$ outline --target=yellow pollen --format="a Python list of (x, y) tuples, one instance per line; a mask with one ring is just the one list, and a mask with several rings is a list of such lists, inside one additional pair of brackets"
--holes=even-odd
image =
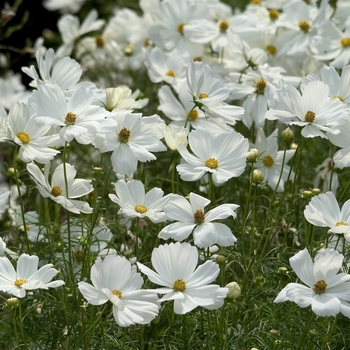
[(195, 110), (191, 110), (189, 113), (188, 117), (191, 121), (195, 121), (198, 117), (198, 112)]
[(312, 123), (314, 120), (316, 116), (316, 114), (315, 113), (311, 111), (307, 111), (304, 117), (305, 121), (305, 122)]
[(266, 49), (270, 54), (275, 55), (277, 51), (276, 47), (272, 45), (268, 45), (267, 44)]
[(183, 33), (184, 29), (185, 23), (180, 23), (182, 24), (179, 24), (177, 28), (178, 32), (182, 35), (184, 35), (184, 31)]
[(125, 55), (128, 56), (132, 56), (134, 53), (135, 49), (133, 44), (130, 43), (124, 47), (124, 51), (123, 49)]
[(259, 79), (261, 80), (256, 81), (255, 85), (256, 91), (256, 93), (261, 95), (265, 93), (264, 92), (266, 85), (266, 81), (263, 79)]
[(186, 288), (186, 283), (181, 279), (179, 279), (175, 281), (173, 287), (174, 291), (178, 291), (183, 292)]
[(261, 0), (251, 0), (250, 3), (250, 4), (255, 5), (261, 5)]
[(26, 231), (29, 231), (30, 230), (30, 226), (26, 225), (25, 228)]
[(306, 21), (300, 21), (299, 23), (299, 27), (302, 31), (306, 33), (310, 30), (310, 26), (308, 22)]
[(138, 213), (143, 214), (147, 212), (147, 208), (145, 206), (141, 205), (136, 205), (134, 208), (134, 210)]
[(323, 280), (321, 280), (317, 281), (314, 285), (314, 288), (313, 289), (316, 294), (321, 294), (325, 293), (326, 287), (327, 287), (327, 283)]
[(202, 62), (202, 57), (198, 56), (199, 57), (194, 57), (193, 60), (195, 62)]
[(55, 197), (57, 197), (61, 195), (62, 193), (62, 189), (58, 186), (54, 186), (51, 191), (51, 194)]
[(218, 160), (217, 160), (214, 158), (210, 158), (206, 160), (205, 165), (211, 169), (216, 169), (218, 166)]
[(204, 93), (200, 93), (199, 95), (199, 99), (209, 98), (208, 97), (210, 96), (208, 94)]
[(345, 102), (344, 101), (343, 97), (342, 97), (338, 95), (332, 97), (335, 99), (338, 98), (341, 102)]
[(75, 252), (74, 251), (74, 255), (75, 259), (79, 261), (79, 262), (83, 262), (84, 260), (84, 252), (79, 250)]
[(27, 280), (23, 279), (17, 279), (14, 281), (14, 285), (18, 287), (20, 287), (24, 284), (27, 283)]
[(168, 76), (175, 77), (176, 76), (174, 72), (175, 71), (169, 70), (166, 72), (167, 77)]
[(113, 289), (112, 291), (111, 289), (112, 294), (115, 295), (120, 299), (122, 298), (122, 292), (121, 292), (118, 290)]
[(267, 167), (271, 167), (274, 163), (274, 159), (273, 161), (272, 157), (267, 155), (267, 157), (266, 155), (263, 159), (263, 164)]
[(338, 226), (349, 226), (348, 223), (341, 221), (340, 221), (335, 224), (336, 228)]
[(65, 118), (65, 124), (68, 125), (74, 125), (76, 120), (76, 116), (77, 116), (76, 114), (72, 112), (68, 112)]
[(219, 23), (219, 28), (221, 33), (225, 33), (229, 27), (229, 22), (226, 20), (221, 20)]
[(197, 209), (195, 213), (194, 214), (194, 222), (197, 224), (202, 224), (205, 220), (205, 215), (202, 209)]
[(28, 144), (30, 142), (30, 138), (29, 134), (28, 134), (25, 132), (18, 132), (16, 135), (19, 140), (24, 144)]
[(132, 132), (128, 129), (127, 129), (124, 127), (119, 133), (118, 137), (118, 141), (121, 143), (127, 143), (129, 140), (131, 133)]
[(343, 38), (341, 41), (341, 45), (344, 47), (349, 47), (350, 45), (350, 37), (345, 37), (347, 38)]
[(277, 18), (278, 20), (279, 14), (278, 10), (274, 9), (270, 9), (269, 14), (270, 19), (273, 21), (275, 21)]
[(147, 47), (150, 45), (151, 41), (148, 37), (147, 39), (144, 40), (144, 45), (142, 46)]
[(101, 48), (105, 46), (105, 42), (104, 38), (100, 35), (97, 35), (95, 38), (96, 46)]

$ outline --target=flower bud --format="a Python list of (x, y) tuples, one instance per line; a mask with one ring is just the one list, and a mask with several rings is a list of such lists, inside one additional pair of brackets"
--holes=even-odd
[(302, 192), (302, 197), (308, 199), (312, 198), (314, 195), (312, 191), (306, 190)]
[(241, 289), (238, 283), (236, 282), (231, 282), (226, 285), (226, 288), (228, 288), (228, 290), (227, 299), (232, 301), (233, 300), (237, 299), (241, 294)]
[(294, 138), (294, 134), (292, 130), (288, 127), (286, 129), (282, 131), (281, 136), (283, 140), (287, 142), (291, 142)]
[(279, 333), (279, 331), (274, 329), (271, 329), (269, 333), (272, 335), (278, 335)]
[(252, 182), (255, 183), (260, 183), (264, 180), (264, 176), (262, 172), (258, 169), (254, 169), (253, 171), (252, 178)]
[(100, 167), (93, 167), (93, 173), (97, 174), (101, 174), (102, 172), (102, 168)]
[(321, 193), (321, 190), (319, 188), (315, 188), (310, 191), (315, 195), (317, 195)]
[(255, 148), (254, 148), (250, 150), (248, 155), (246, 159), (248, 163), (255, 163), (257, 160), (259, 156), (259, 151)]
[(287, 273), (288, 271), (289, 270), (285, 267), (279, 267), (278, 270), (280, 273)]
[(216, 263), (221, 266), (224, 265), (225, 265), (226, 261), (226, 257), (222, 255), (217, 255), (216, 259)]
[(6, 304), (10, 307), (17, 307), (19, 303), (19, 302), (18, 298), (14, 297), (12, 297), (6, 300)]

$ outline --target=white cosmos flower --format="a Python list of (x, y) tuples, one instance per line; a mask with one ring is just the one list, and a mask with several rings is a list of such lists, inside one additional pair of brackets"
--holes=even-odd
[(211, 201), (194, 193), (189, 193), (189, 202), (182, 196), (170, 201), (165, 207), (165, 213), (168, 219), (178, 221), (163, 228), (159, 233), (159, 237), (165, 239), (171, 238), (178, 241), (184, 240), (192, 233), (195, 245), (201, 248), (205, 247), (209, 247), (215, 244), (222, 246), (232, 246), (237, 240), (229, 227), (222, 223), (211, 221), (224, 219), (230, 216), (236, 218), (235, 210), (240, 206), (233, 204), (224, 204), (212, 209), (205, 213), (205, 208)]
[(244, 172), (246, 164), (246, 158), (248, 154), (249, 145), (247, 140), (240, 134), (234, 131), (226, 133), (212, 134), (208, 131), (203, 129), (197, 129), (190, 132), (189, 137), (189, 144), (191, 149), (194, 154), (192, 154), (181, 144), (178, 145), (178, 150), (185, 162), (176, 166), (182, 180), (189, 181), (195, 181), (200, 179), (204, 174), (208, 173), (212, 174), (213, 183), (217, 185), (223, 183), (234, 177), (238, 177)]
[(197, 248), (187, 243), (177, 243), (164, 244), (153, 250), (151, 259), (155, 272), (137, 261), (137, 265), (141, 272), (147, 275), (150, 281), (163, 287), (153, 290), (160, 294), (165, 294), (160, 300), (161, 302), (174, 300), (174, 312), (177, 314), (185, 314), (200, 306), (210, 309), (215, 309), (221, 307), (228, 292), (228, 288), (221, 288), (218, 284), (209, 284), (214, 281), (218, 275), (220, 270), (218, 265), (212, 261), (208, 260), (197, 268), (198, 258), (198, 253)]
[(78, 282), (78, 288), (88, 302), (93, 305), (101, 305), (105, 303), (109, 300), (113, 305), (113, 315), (118, 325), (122, 327), (126, 327), (135, 324), (148, 324), (158, 315), (159, 307), (157, 294), (152, 291), (140, 289), (143, 283), (143, 279), (140, 274), (131, 268), (131, 263), (124, 257), (114, 255), (107, 255), (103, 261), (98, 257), (91, 269), (91, 280), (93, 285), (83, 282)]
[(50, 170), (50, 164), (45, 165), (44, 174), (41, 171), (37, 165), (33, 163), (27, 163), (27, 169), (36, 185), (41, 195), (45, 198), (49, 198), (62, 206), (67, 210), (77, 214), (81, 213), (90, 214), (94, 211), (87, 202), (75, 199), (83, 196), (93, 191), (93, 188), (90, 180), (80, 179), (75, 179), (76, 173), (75, 167), (67, 163), (65, 164), (68, 189), (68, 195), (66, 189), (64, 167), (63, 163), (57, 166), (52, 175), (51, 184), (50, 184), (48, 179)]
[(171, 194), (164, 196), (164, 192), (159, 188), (153, 188), (145, 194), (145, 188), (142, 182), (137, 180), (133, 180), (126, 182), (123, 180), (119, 180), (115, 185), (115, 190), (117, 195), (109, 194), (109, 198), (120, 206), (119, 212), (117, 213), (129, 218), (143, 218), (148, 217), (152, 222), (157, 223), (165, 221), (166, 217), (164, 213), (164, 206), (168, 201), (172, 195)]
[(38, 127), (36, 120), (36, 116), (31, 114), (30, 108), (25, 103), (15, 103), (10, 109), (8, 117), (8, 139), (12, 141), (19, 146), (19, 156), (23, 162), (27, 162), (36, 161), (43, 164), (49, 163), (59, 152), (49, 146), (58, 146), (62, 142), (58, 136), (59, 135), (47, 135), (51, 127), (49, 125)]
[(186, 148), (188, 144), (187, 136), (188, 138), (188, 129), (184, 128), (185, 127), (174, 125), (176, 124), (172, 124), (163, 127), (162, 130), (163, 136), (164, 134), (164, 139), (169, 149), (173, 151), (177, 150), (179, 144), (183, 144)]
[(298, 277), (305, 285), (297, 283), (289, 283), (278, 295), (274, 301), (277, 303), (287, 301), (295, 302), (299, 306), (303, 308), (307, 307), (311, 305), (312, 311), (319, 316), (335, 316), (340, 312), (345, 316), (350, 317), (350, 275), (343, 273), (338, 273), (342, 266), (344, 256), (337, 251), (332, 249), (325, 249), (318, 252), (313, 262), (307, 249), (305, 248), (290, 259), (290, 264)]
[(291, 125), (295, 124), (304, 128), (301, 131), (302, 137), (311, 138), (319, 136), (323, 138), (328, 138), (323, 132), (328, 132), (334, 134), (338, 134), (340, 130), (339, 126), (345, 122), (349, 117), (349, 113), (345, 104), (338, 99), (333, 99), (329, 98), (329, 86), (320, 81), (313, 81), (306, 85), (301, 96), (295, 87), (290, 84), (284, 84), (280, 90), (277, 90), (277, 95), (278, 101), (275, 109), (271, 109), (265, 113), (265, 118), (271, 120), (279, 120)]
[(191, 60), (187, 70), (187, 83), (195, 105), (201, 108), (207, 116), (212, 118), (211, 121), (216, 122), (217, 117), (221, 122), (222, 120), (229, 125), (235, 125), (236, 121), (241, 120), (245, 110), (241, 107), (230, 105), (224, 102), (224, 101), (228, 99), (231, 91), (226, 87), (224, 85), (223, 81), (215, 77), (210, 67), (202, 62), (192, 62)]
[(123, 111), (119, 112), (115, 110), (110, 117), (116, 121), (117, 125), (110, 128), (110, 132), (96, 134), (95, 145), (102, 153), (112, 151), (111, 159), (114, 171), (118, 174), (127, 175), (134, 173), (137, 169), (138, 161), (145, 162), (157, 159), (152, 152), (165, 151), (167, 147), (159, 140), (163, 137), (161, 129), (165, 122), (161, 120), (159, 116), (155, 115), (148, 117), (142, 117), (142, 114), (137, 114), (127, 113)]
[(340, 208), (338, 203), (333, 192), (329, 191), (312, 198), (308, 205), (306, 206), (304, 211), (304, 215), (307, 221), (316, 226), (329, 228), (328, 233), (339, 234), (344, 234), (345, 238), (350, 242), (350, 200), (346, 201), (341, 209)]
[(0, 257), (0, 290), (13, 295), (17, 297), (22, 298), (26, 296), (26, 291), (29, 290), (55, 288), (61, 286), (66, 283), (62, 280), (58, 280), (50, 282), (52, 279), (58, 272), (53, 266), (52, 264), (47, 264), (38, 269), (39, 258), (36, 256), (31, 256), (27, 254), (23, 254), (18, 258), (17, 265), (17, 272), (7, 257)]
[(8, 205), (8, 200), (11, 193), (11, 192), (8, 187), (9, 186), (4, 185), (0, 185), (0, 213), (4, 213), (7, 209)]
[(92, 91), (84, 87), (80, 87), (77, 91), (75, 91), (68, 101), (61, 89), (57, 84), (38, 85), (38, 90), (34, 91), (30, 99), (30, 103), (37, 115), (36, 122), (39, 126), (48, 125), (60, 127), (59, 136), (64, 141), (69, 142), (74, 139), (81, 144), (89, 144), (94, 140), (96, 133), (104, 130), (103, 128), (112, 126), (115, 124), (113, 120), (107, 119), (108, 112), (100, 106), (92, 105), (94, 95)]
[(277, 191), (284, 191), (284, 184), (288, 179), (288, 175), (290, 180), (294, 180), (294, 172), (290, 172), (290, 167), (287, 163), (295, 153), (295, 150), (287, 150), (284, 157), (284, 151), (278, 151), (278, 129), (275, 129), (273, 133), (267, 137), (265, 135), (262, 129), (258, 129), (255, 145), (256, 149), (258, 149), (260, 155), (259, 159), (254, 166), (261, 171), (264, 177), (263, 181), (269, 185), (274, 190), (278, 183)]

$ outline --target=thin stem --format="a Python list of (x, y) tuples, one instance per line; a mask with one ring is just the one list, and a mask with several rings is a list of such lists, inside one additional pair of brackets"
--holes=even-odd
[(312, 311), (309, 311), (309, 316), (306, 324), (304, 327), (303, 333), (302, 334), (299, 340), (296, 350), (297, 350), (301, 349), (305, 347), (305, 339), (308, 332), (314, 319), (315, 315)]

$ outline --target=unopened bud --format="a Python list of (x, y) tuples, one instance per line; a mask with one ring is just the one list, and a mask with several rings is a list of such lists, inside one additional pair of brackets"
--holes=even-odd
[(100, 167), (93, 167), (93, 172), (96, 174), (101, 174), (102, 172), (102, 168)]
[(10, 307), (17, 307), (19, 303), (19, 302), (18, 298), (14, 297), (12, 297), (6, 300), (6, 304)]
[(314, 195), (312, 191), (306, 190), (302, 192), (302, 197), (308, 199), (312, 198)]
[(278, 335), (279, 333), (279, 331), (274, 329), (272, 329), (271, 331), (270, 329), (270, 334), (273, 335)]
[(286, 129), (282, 131), (281, 135), (283, 140), (287, 142), (291, 142), (294, 138), (294, 134), (292, 130), (288, 127)]
[(221, 266), (224, 265), (225, 265), (226, 261), (226, 257), (222, 255), (217, 255), (216, 259), (216, 263)]
[(285, 267), (280, 267), (279, 266), (278, 271), (282, 273), (285, 273), (289, 270)]
[(255, 148), (254, 148), (250, 150), (248, 155), (246, 159), (248, 163), (255, 163), (257, 160), (259, 156), (259, 151)]
[(315, 188), (310, 191), (315, 195), (317, 195), (321, 193), (321, 190), (319, 188)]
[(295, 150), (297, 149), (298, 145), (296, 143), (292, 143), (290, 146), (290, 149)]
[(264, 180), (264, 176), (262, 172), (258, 169), (254, 169), (253, 171), (252, 178), (252, 182), (255, 183), (260, 183)]
[(228, 290), (227, 299), (232, 301), (233, 300), (237, 299), (241, 294), (241, 289), (238, 283), (236, 282), (231, 282), (226, 285), (226, 288), (228, 288)]

